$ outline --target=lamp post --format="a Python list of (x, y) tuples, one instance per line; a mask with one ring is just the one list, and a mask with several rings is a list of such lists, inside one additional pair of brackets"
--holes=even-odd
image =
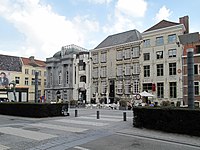
[(16, 101), (16, 91), (15, 87), (16, 85), (15, 81), (11, 81), (9, 84), (9, 86), (13, 89), (14, 101)]

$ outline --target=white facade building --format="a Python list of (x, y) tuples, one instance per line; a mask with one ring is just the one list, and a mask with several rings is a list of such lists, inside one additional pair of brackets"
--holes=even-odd
[(183, 97), (183, 90), (182, 67), (182, 57), (183, 51), (182, 47), (179, 42), (178, 36), (184, 34), (185, 28), (183, 24), (171, 22), (163, 20), (154, 26), (143, 32), (142, 35), (143, 41), (141, 45), (141, 49), (140, 66), (141, 70), (140, 75), (140, 79), (142, 87), (142, 91), (148, 91), (154, 95), (154, 100), (158, 101), (165, 100), (181, 100)]

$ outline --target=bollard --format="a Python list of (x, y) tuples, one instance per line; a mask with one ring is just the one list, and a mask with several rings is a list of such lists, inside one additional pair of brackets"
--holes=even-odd
[(78, 117), (78, 110), (75, 109), (75, 117)]
[(126, 121), (126, 112), (123, 112), (123, 121)]
[(100, 117), (99, 115), (99, 111), (97, 111), (97, 119), (101, 118)]

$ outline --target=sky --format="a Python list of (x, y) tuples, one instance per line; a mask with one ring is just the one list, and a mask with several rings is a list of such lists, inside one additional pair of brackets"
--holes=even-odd
[(0, 54), (10, 55), (14, 56), (25, 57), (35, 56), (36, 59), (45, 60), (50, 57), (51, 57), (58, 51), (60, 51), (62, 46), (74, 44), (89, 50), (93, 49), (104, 40), (107, 36), (126, 31), (136, 29), (141, 33), (163, 19), (174, 22), (179, 22), (179, 18), (188, 15), (189, 19), (190, 32), (200, 32), (200, 26), (199, 12), (200, 0), (167, 0), (163, 1), (159, 0), (0, 0)]

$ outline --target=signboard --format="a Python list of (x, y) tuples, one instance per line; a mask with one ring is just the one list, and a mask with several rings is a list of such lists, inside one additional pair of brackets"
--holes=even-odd
[(1, 71), (0, 74), (0, 88), (7, 88), (9, 85), (9, 80), (8, 76), (6, 72)]

